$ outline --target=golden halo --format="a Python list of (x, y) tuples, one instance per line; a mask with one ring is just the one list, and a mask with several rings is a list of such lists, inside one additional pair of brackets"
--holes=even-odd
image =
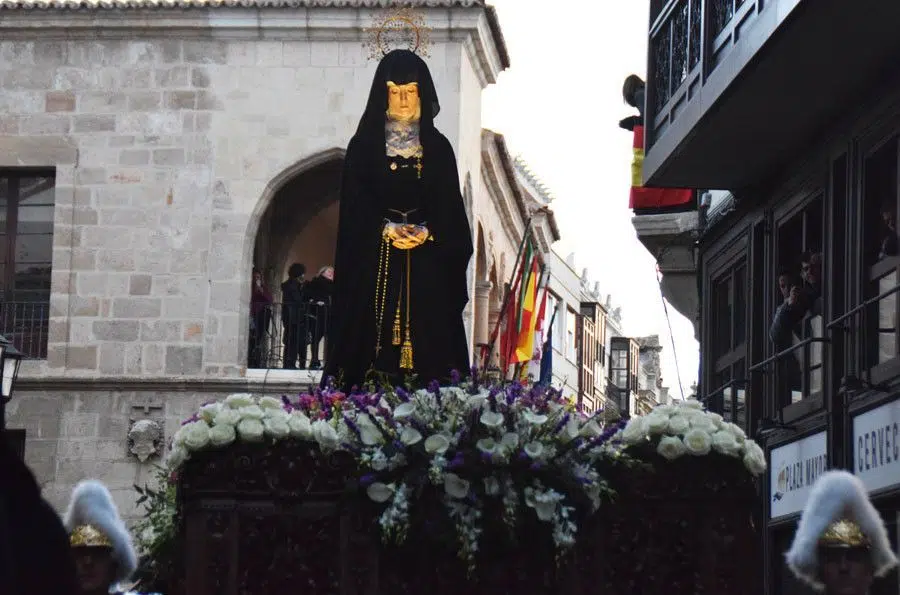
[[(406, 49), (424, 57), (428, 57), (430, 42), (429, 36), (430, 30), (426, 25), (424, 15), (409, 8), (400, 8), (384, 14), (379, 18), (374, 19), (373, 25), (365, 30), (368, 37), (366, 44), (369, 50), (369, 59), (379, 60), (394, 49)], [(410, 39), (402, 41), (397, 39), (405, 37)], [(395, 37), (392, 41), (389, 37)]]

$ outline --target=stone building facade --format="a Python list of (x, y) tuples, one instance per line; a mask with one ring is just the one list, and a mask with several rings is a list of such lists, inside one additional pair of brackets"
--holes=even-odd
[[(311, 373), (280, 374), (246, 369), (251, 268), (259, 257), (257, 240), (268, 209), (279, 208), (311, 218), (333, 206), (344, 148), (359, 122), (375, 66), (363, 45), (365, 30), (382, 0), (296, 0), (277, 6), (270, 3), (210, 6), (200, 0), (164, 7), (154, 3), (98, 4), (61, 0), (39, 11), (14, 2), (0, 1), (0, 177), (39, 171), (54, 178), (51, 253), (44, 348), (23, 365), (14, 400), (7, 406), (8, 426), (27, 431), (26, 458), (53, 504), (63, 506), (75, 481), (90, 477), (106, 480), (127, 517), (136, 515), (132, 485), (146, 481), (169, 436), (202, 403), (234, 392), (281, 393), (300, 390), (316, 379)], [(473, 259), (470, 296), (480, 296), (475, 271), (477, 259), (496, 264), (498, 281), (513, 262), (526, 211), (508, 212), (519, 200), (514, 175), (497, 166), (496, 138), (482, 131), (480, 94), (510, 64), (495, 13), (480, 0), (421, 0), (434, 44), (428, 59), (443, 106), (437, 123), (457, 152), (460, 177), (481, 253)], [(479, 302), (473, 298), (467, 311), (470, 334)]]

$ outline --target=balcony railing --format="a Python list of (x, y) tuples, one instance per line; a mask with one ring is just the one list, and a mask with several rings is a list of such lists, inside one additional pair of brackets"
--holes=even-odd
[(27, 359), (46, 359), (49, 322), (49, 302), (38, 301), (26, 302), (14, 302), (0, 302), (0, 333), (13, 343), (17, 349), (23, 353)]
[(251, 314), (248, 353), (248, 368), (261, 369), (317, 369), (321, 367), (326, 351), (325, 339), (330, 318), (330, 305), (322, 303), (314, 303), (291, 306), (276, 303), (264, 307)]
[(734, 44), (737, 29), (756, 12), (759, 0), (672, 0), (655, 11), (649, 37), (649, 69), (647, 135), (647, 150), (684, 108), (704, 83), (704, 78), (715, 69), (730, 46)]

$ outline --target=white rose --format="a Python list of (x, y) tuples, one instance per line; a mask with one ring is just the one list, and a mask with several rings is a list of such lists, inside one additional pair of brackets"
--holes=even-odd
[(336, 449), (339, 443), (339, 436), (333, 427), (325, 421), (321, 420), (312, 423), (312, 434), (322, 450), (327, 451)]
[(395, 488), (391, 485), (386, 484), (379, 482), (375, 482), (367, 487), (367, 494), (372, 501), (379, 503), (383, 503), (390, 499), (395, 492)]
[(264, 420), (264, 427), (267, 435), (275, 439), (282, 439), (288, 437), (290, 434), (290, 429), (288, 421), (283, 418), (277, 417), (269, 418)]
[(236, 429), (241, 439), (248, 442), (257, 442), (262, 441), (265, 433), (265, 429), (263, 423), (259, 419), (245, 418), (239, 422)]
[(469, 395), (467, 399), (467, 405), (470, 410), (473, 410), (481, 408), (487, 400), (488, 397), (487, 393), (480, 392), (474, 395)]
[(287, 424), (290, 416), (290, 414), (283, 409), (273, 409), (264, 409), (265, 415), (265, 420), (277, 420)]
[(206, 422), (201, 420), (187, 424), (183, 428), (185, 432), (184, 437), (184, 446), (190, 451), (200, 450), (208, 445), (210, 440), (210, 428)]
[(491, 438), (483, 438), (478, 440), (476, 444), (476, 448), (483, 453), (488, 454), (494, 454), (497, 449), (497, 443)]
[(739, 456), (741, 449), (734, 436), (731, 432), (726, 429), (724, 430), (720, 430), (714, 433), (711, 438), (713, 449), (717, 452), (729, 456)]
[(225, 424), (221, 425), (214, 425), (210, 430), (210, 442), (213, 446), (220, 447), (226, 446), (234, 442), (236, 438), (236, 432), (234, 426)]
[(182, 446), (175, 446), (168, 454), (166, 461), (167, 466), (173, 470), (181, 467), (188, 457), (188, 452)]
[(690, 429), (690, 420), (684, 416), (679, 414), (676, 414), (669, 418), (668, 425), (668, 433), (676, 435), (680, 435), (686, 432)]
[(580, 433), (581, 436), (589, 438), (595, 438), (600, 436), (603, 431), (600, 426), (595, 420), (591, 420), (581, 428)]
[(699, 401), (695, 399), (691, 398), (684, 400), (681, 406), (697, 410), (703, 410), (703, 404)]
[(644, 427), (647, 433), (651, 435), (657, 435), (665, 433), (668, 428), (670, 419), (667, 415), (652, 413), (644, 417)]
[(500, 492), (500, 484), (498, 480), (494, 476), (490, 476), (485, 478), (484, 479), (485, 494), (492, 496), (498, 495)]
[(747, 469), (755, 476), (762, 474), (767, 468), (766, 460), (764, 452), (755, 441), (747, 440), (744, 445), (746, 450), (744, 456), (743, 461)]
[(444, 482), (445, 492), (452, 497), (460, 499), (464, 498), (468, 495), (470, 487), (469, 481), (463, 479), (453, 473), (447, 473), (444, 477)]
[(265, 417), (265, 413), (262, 408), (256, 405), (250, 405), (239, 409), (240, 414), (243, 419), (252, 419), (261, 420)]
[(504, 417), (502, 413), (498, 412), (494, 412), (488, 409), (482, 412), (480, 418), (480, 422), (488, 428), (497, 428), (504, 424)]
[(745, 431), (739, 426), (730, 422), (726, 427), (728, 431), (730, 431), (736, 440), (739, 444), (743, 444), (747, 437)]
[(288, 422), (290, 433), (293, 438), (304, 440), (308, 440), (312, 438), (312, 432), (311, 423), (308, 417), (303, 413), (299, 411), (293, 411)]
[(393, 412), (393, 417), (399, 419), (411, 416), (415, 411), (415, 405), (410, 402), (402, 403), (395, 408)]
[(660, 440), (657, 449), (658, 454), (659, 454), (668, 460), (673, 460), (679, 458), (686, 452), (687, 448), (679, 436), (663, 436)]
[(450, 443), (449, 439), (445, 436), (440, 434), (436, 434), (428, 437), (425, 441), (425, 450), (430, 454), (444, 454), (449, 447)]
[(400, 434), (400, 441), (407, 446), (411, 446), (416, 444), (421, 441), (423, 437), (421, 433), (414, 428), (408, 427), (404, 428)]
[(216, 415), (214, 421), (214, 425), (224, 425), (235, 426), (241, 421), (241, 415), (239, 411), (228, 407), (223, 407)]
[(258, 405), (263, 409), (270, 409), (283, 410), (283, 404), (282, 400), (274, 397), (269, 396), (265, 396), (260, 399)]
[(689, 453), (696, 456), (701, 456), (706, 455), (710, 452), (711, 446), (711, 439), (709, 433), (704, 430), (694, 428), (685, 434), (683, 441)]
[(717, 428), (714, 419), (704, 415), (700, 416), (695, 416), (690, 419), (691, 428), (702, 430), (708, 433), (711, 433), (717, 430)]
[(627, 445), (634, 445), (646, 439), (645, 421), (643, 417), (633, 417), (627, 424), (621, 434), (622, 441)]
[(243, 393), (239, 394), (232, 394), (225, 399), (225, 404), (234, 409), (240, 409), (254, 404), (254, 400), (251, 394), (247, 393)]
[(672, 405), (657, 405), (652, 411), (653, 413), (657, 413), (665, 415), (671, 415), (676, 413), (676, 408)]
[(202, 406), (200, 409), (199, 417), (208, 424), (213, 424), (216, 416), (223, 407), (221, 403), (213, 403)]
[(175, 433), (173, 437), (172, 442), (173, 446), (183, 446), (185, 441), (186, 433), (186, 424), (180, 427)]

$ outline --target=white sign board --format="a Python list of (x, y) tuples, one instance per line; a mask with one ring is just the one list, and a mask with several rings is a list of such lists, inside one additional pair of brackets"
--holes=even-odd
[(854, 451), (854, 472), (864, 483), (871, 492), (900, 483), (900, 399), (879, 407), (855, 417), (853, 421)]
[(799, 512), (803, 509), (814, 481), (827, 469), (827, 433), (823, 431), (772, 450), (770, 456), (770, 477), (771, 519)]

